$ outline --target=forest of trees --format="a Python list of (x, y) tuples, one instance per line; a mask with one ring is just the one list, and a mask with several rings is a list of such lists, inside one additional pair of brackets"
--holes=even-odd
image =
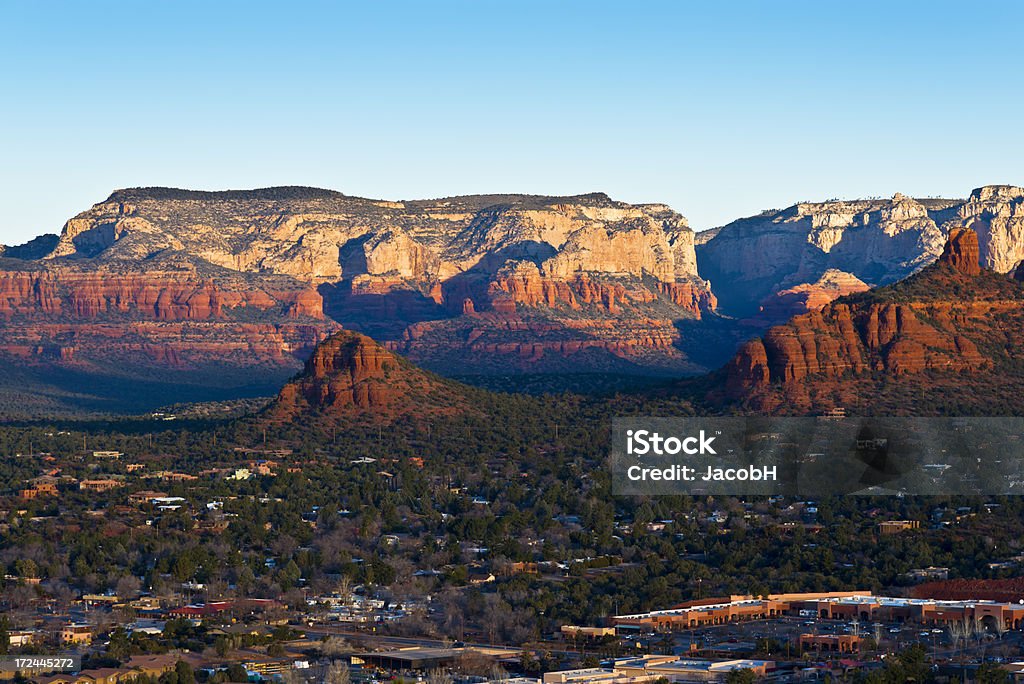
[[(63, 486), (60, 498), (39, 498), (7, 507), (0, 547), (0, 561), (9, 576), (2, 595), (15, 615), (40, 591), (67, 603), (80, 592), (158, 593), (186, 582), (205, 585), (196, 598), (273, 597), (300, 608), (305, 593), (360, 586), (400, 598), (432, 595), (445, 609), (400, 628), (459, 639), (473, 628), (510, 643), (538, 637), (566, 624), (591, 624), (608, 615), (652, 609), (703, 596), (859, 588), (877, 591), (904, 584), (909, 570), (934, 565), (950, 568), (952, 577), (998, 576), (988, 562), (1020, 553), (1024, 504), (1012, 497), (993, 500), (1001, 507), (985, 514), (982, 499), (849, 497), (816, 501), (817, 514), (809, 521), (799, 501), (717, 497), (614, 497), (605, 463), (608, 447), (607, 406), (569, 395), (540, 398), (480, 393), (487, 414), (377, 427), (310, 422), (272, 427), (253, 419), (221, 424), (164, 425), (135, 420), (89, 425), (0, 427), (0, 492), (12, 495), (43, 468), (37, 453), (48, 452), (61, 464), (61, 475), (82, 479), (104, 473), (127, 476), (126, 486), (100, 494)], [(877, 520), (895, 517), (927, 521), (933, 509), (969, 506), (980, 513), (953, 527), (878, 537)], [(274, 474), (234, 482), (204, 470), (242, 466), (251, 457), (235, 448), (291, 448)], [(124, 505), (129, 491), (154, 488), (188, 501), (181, 510), (156, 513)], [(146, 464), (144, 472), (171, 470), (199, 475), (193, 482), (151, 482), (118, 471), (131, 460)], [(560, 562), (559, 577), (503, 572), (516, 561)], [(94, 448), (124, 451), (122, 460), (99, 465), (81, 456)], [(472, 567), (489, 567), (498, 581), (467, 587)], [(659, 404), (662, 413), (686, 414), (690, 405), (668, 395)], [(650, 411), (650, 406), (621, 399), (617, 412)], [(225, 529), (211, 533), (204, 523), (222, 521)], [(725, 514), (725, 522), (712, 522), (713, 510)], [(18, 580), (30, 577), (42, 580), (33, 586)]]

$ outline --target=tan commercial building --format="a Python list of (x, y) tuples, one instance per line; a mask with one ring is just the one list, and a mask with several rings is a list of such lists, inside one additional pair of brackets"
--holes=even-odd
[(639, 614), (617, 616), (612, 619), (617, 626), (632, 625), (650, 628), (654, 631), (677, 631), (702, 626), (723, 624), (748, 620), (780, 617), (792, 611), (793, 602), (811, 599), (825, 600), (858, 595), (866, 592), (833, 592), (810, 594), (782, 594), (756, 598), (749, 596), (735, 596), (686, 602), (670, 609)]
[(801, 650), (811, 650), (842, 653), (859, 653), (861, 638), (855, 635), (825, 635), (801, 634), (799, 638), (799, 645)]
[(891, 535), (906, 531), (919, 529), (921, 523), (916, 520), (895, 520), (891, 521), (883, 521), (878, 523), (878, 527), (880, 535)]
[(92, 642), (93, 633), (92, 629), (89, 625), (77, 624), (71, 624), (63, 626), (59, 635), (59, 639), (62, 644), (86, 644)]
[(775, 669), (775, 662), (755, 660), (722, 660), (718, 661), (670, 656), (649, 655), (644, 657), (616, 659), (610, 668), (595, 668), (544, 673), (543, 684), (579, 684), (595, 682), (607, 684), (630, 684), (634, 682), (650, 682), (664, 679), (675, 682), (722, 682), (734, 671), (747, 670), (762, 678)]
[(615, 616), (610, 620), (618, 628), (631, 627), (663, 632), (687, 630), (695, 627), (791, 615), (829, 619), (913, 622), (935, 625), (958, 623), (977, 624), (989, 631), (1024, 629), (1024, 605), (981, 600), (973, 601), (946, 601), (875, 596), (865, 591), (769, 595), (765, 597), (736, 596), (685, 603), (670, 609), (637, 614)]
[(576, 638), (597, 639), (602, 637), (615, 635), (615, 627), (585, 627), (569, 625), (562, 625), (560, 630), (564, 638)]
[(121, 481), (110, 479), (98, 479), (94, 480), (84, 480), (80, 481), (79, 486), (80, 490), (87, 491), (104, 492), (124, 485)]

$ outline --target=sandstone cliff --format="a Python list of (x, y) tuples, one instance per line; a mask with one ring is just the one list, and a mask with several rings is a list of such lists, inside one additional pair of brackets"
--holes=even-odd
[(107, 200), (68, 221), (50, 259), (65, 257), (134, 262), (168, 250), (184, 252), (214, 264), (239, 271), (283, 273), (312, 283), (333, 282), (363, 274), (390, 275), (416, 280), (443, 280), (478, 266), (493, 271), (511, 257), (550, 262), (550, 275), (557, 276), (576, 271), (651, 274), (663, 281), (696, 276), (692, 236), (684, 218), (662, 205), (627, 205), (597, 194), (574, 197), (478, 196), (427, 201), (391, 202), (352, 198), (336, 192), (306, 188), (276, 188), (255, 191), (210, 193), (155, 188), (118, 191)]
[[(979, 383), (1008, 389), (1024, 381), (1018, 369), (1024, 357), (1024, 337), (1017, 334), (1024, 319), (1024, 288), (1010, 277), (979, 269), (979, 243), (974, 230), (955, 228), (937, 263), (895, 285), (839, 299), (818, 311), (795, 317), (784, 325), (773, 327), (761, 338), (746, 343), (719, 375), (722, 386), (711, 391), (712, 400), (725, 398), (752, 409), (796, 413), (818, 411), (840, 405), (861, 412), (910, 410), (915, 407), (894, 400), (902, 394), (918, 397), (919, 409), (925, 409), (922, 397), (935, 388), (943, 401), (967, 400), (966, 389)], [(960, 386), (960, 394), (945, 394)]]
[[(68, 221), (61, 234), (0, 252), (0, 353), (56, 368), (95, 366), (115, 348), (139, 377), (158, 377), (169, 368), (196, 369), (225, 355), (242, 379), (263, 380), (266, 368), (295, 369), (314, 343), (341, 327), (359, 330), (428, 368), (446, 373), (603, 371), (689, 373), (719, 366), (750, 333), (750, 324), (764, 329), (793, 315), (820, 313), (821, 325), (831, 325), (829, 301), (915, 274), (938, 258), (948, 237), (968, 227), (978, 232), (977, 259), (997, 271), (1021, 273), (1023, 189), (1011, 186), (984, 186), (964, 200), (913, 199), (899, 194), (888, 200), (805, 202), (695, 235), (681, 215), (661, 204), (629, 205), (600, 194), (560, 197), (490, 195), (401, 202), (363, 199), (311, 188), (275, 188), (253, 191), (197, 192), (159, 188), (122, 190)], [(935, 353), (956, 348), (957, 340), (948, 336), (911, 361), (880, 351), (871, 368), (939, 367)], [(745, 358), (753, 377), (771, 370), (752, 347)], [(973, 258), (954, 242), (951, 248), (969, 263)]]
[(953, 224), (962, 227), (971, 227), (978, 232), (983, 266), (1004, 274), (1017, 267), (1024, 258), (1024, 187), (1004, 186), (985, 186), (974, 190), (967, 201), (958, 209), (958, 215)]
[(756, 325), (760, 325), (784, 322), (790, 318), (812, 311), (820, 310), (834, 300), (842, 296), (868, 290), (869, 286), (854, 275), (835, 269), (827, 269), (815, 283), (805, 283), (779, 291), (762, 300), (759, 313), (751, 321)]
[(700, 274), (712, 283), (725, 312), (752, 317), (764, 302), (784, 291), (815, 283), (829, 269), (841, 270), (871, 286), (884, 285), (902, 279), (937, 259), (949, 234), (954, 229), (970, 227), (978, 232), (981, 264), (1002, 274), (1012, 271), (1024, 258), (1024, 189), (1012, 186), (984, 186), (971, 192), (968, 200), (942, 199), (913, 199), (897, 193), (891, 200), (830, 201), (798, 204), (785, 210), (770, 210), (697, 235), (696, 246)]
[[(491, 367), (493, 361), (473, 354), (499, 354), (503, 351), (484, 351), (465, 340), (462, 329), (491, 326), (492, 334), (520, 325), (539, 325), (562, 344), (548, 352), (564, 356), (583, 346), (605, 351), (612, 364), (636, 365), (627, 357), (653, 339), (663, 366), (688, 370), (697, 368), (677, 346), (679, 321), (694, 321), (714, 310), (717, 301), (706, 283), (697, 276), (693, 235), (684, 218), (665, 205), (628, 205), (598, 194), (569, 197), (499, 195), (402, 202), (368, 200), (311, 188), (277, 188), (255, 191), (210, 193), (153, 188), (120, 191), (67, 222), (56, 246), (40, 267), (47, 271), (70, 267), (116, 274), (157, 260), (197, 274), (213, 269), (243, 276), (256, 287), (267, 276), (290, 277), (320, 294), (329, 322), (367, 333), (440, 370), (468, 370), (467, 366)], [(171, 315), (218, 317), (204, 311), (221, 303), (184, 282)], [(465, 344), (457, 364), (430, 358), (433, 343), (410, 329), (426, 322), (446, 344)], [(154, 305), (143, 291), (135, 304), (128, 293), (110, 307), (100, 302), (90, 310), (99, 317), (124, 308), (149, 311)], [(629, 336), (647, 319), (658, 320), (656, 335)]]
[(755, 314), (762, 301), (784, 290), (816, 282), (829, 270), (843, 271), (871, 285), (885, 284), (905, 277), (936, 258), (944, 245), (944, 234), (935, 219), (958, 204), (955, 200), (916, 200), (897, 194), (890, 200), (831, 201), (816, 203), (800, 203), (785, 210), (769, 210), (756, 217), (741, 219), (722, 227), (696, 247), (700, 274), (711, 281), (725, 311), (747, 316)]
[(276, 400), (264, 411), (264, 418), (270, 421), (292, 421), (301, 415), (305, 421), (343, 422), (365, 418), (375, 423), (385, 423), (400, 417), (421, 418), (469, 411), (469, 402), (462, 392), (465, 388), (424, 371), (388, 351), (368, 337), (347, 330), (333, 335), (318, 346), (305, 364), (303, 372), (283, 386)]

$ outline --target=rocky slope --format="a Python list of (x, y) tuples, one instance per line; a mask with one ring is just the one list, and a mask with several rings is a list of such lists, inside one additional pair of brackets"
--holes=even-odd
[[(833, 201), (798, 204), (783, 210), (770, 210), (754, 217), (742, 219), (697, 237), (696, 251), (700, 274), (711, 281), (726, 313), (756, 318), (762, 304), (774, 307), (778, 293), (814, 284), (830, 270), (841, 271), (871, 286), (885, 285), (903, 278), (937, 259), (948, 235), (953, 228), (972, 227), (979, 233), (982, 264), (1000, 273), (1010, 272), (1024, 257), (1024, 189), (1010, 186), (984, 186), (973, 191), (967, 200), (943, 199), (914, 199), (898, 194), (890, 200)], [(769, 312), (762, 323), (777, 319), (777, 312)]]
[(42, 258), (51, 253), (56, 246), (60, 236), (53, 234), (39, 236), (24, 244), (15, 246), (8, 246), (0, 244), (0, 258), (27, 260), (38, 259)]
[(915, 411), (999, 413), (1017, 406), (1024, 379), (1024, 286), (1009, 277), (978, 266), (982, 258), (977, 235), (972, 229), (954, 228), (937, 263), (895, 285), (839, 299), (818, 311), (799, 316), (745, 344), (715, 378), (720, 385), (711, 390), (710, 398), (759, 411), (806, 413), (842, 406), (858, 413)]
[(262, 394), (276, 389), (310, 353), (314, 346), (339, 326), (323, 316), (321, 295), (308, 285), (285, 276), (269, 276), (256, 279), (213, 269), (206, 272), (155, 259), (151, 270), (74, 262), (22, 263), (0, 259), (0, 359), (20, 373), (7, 373), (0, 382), (0, 415), (96, 411), (140, 411), (182, 401), (210, 400)]
[(293, 421), (299, 415), (305, 421), (342, 423), (364, 419), (379, 424), (402, 418), (420, 419), (438, 415), (448, 415), (470, 411), (470, 402), (464, 392), (467, 388), (419, 369), (406, 360), (391, 353), (370, 338), (352, 331), (340, 331), (319, 345), (305, 364), (303, 372), (284, 385), (274, 402), (264, 411), (262, 418), (271, 422)]
[(815, 283), (803, 283), (777, 292), (767, 297), (760, 303), (759, 312), (751, 322), (756, 325), (781, 323), (795, 316), (822, 309), (829, 303), (842, 296), (865, 291), (871, 288), (854, 275), (835, 269), (827, 269)]

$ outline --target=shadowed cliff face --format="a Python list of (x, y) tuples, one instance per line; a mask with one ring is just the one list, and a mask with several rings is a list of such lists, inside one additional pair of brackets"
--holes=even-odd
[(895, 285), (839, 299), (821, 310), (794, 318), (786, 324), (771, 328), (763, 337), (746, 343), (719, 375), (724, 384), (711, 392), (711, 400), (733, 402), (753, 409), (794, 413), (818, 411), (840, 405), (867, 412), (902, 409), (886, 399), (903, 393), (918, 397), (915, 406), (903, 405), (902, 410), (927, 410), (929, 393), (968, 388), (977, 383), (1010, 387), (1024, 381), (1024, 334), (1024, 287), (1010, 278), (979, 267), (978, 235), (971, 229), (955, 229), (936, 264)]
[(725, 313), (749, 318), (762, 325), (818, 308), (823, 295), (833, 298), (847, 293), (827, 288), (819, 291), (817, 301), (791, 296), (804, 288), (813, 289), (829, 272), (875, 287), (905, 278), (938, 258), (951, 231), (969, 227), (978, 232), (980, 264), (1002, 274), (1012, 271), (1024, 258), (1024, 189), (1011, 186), (985, 186), (972, 191), (968, 199), (914, 199), (898, 194), (890, 200), (861, 200), (800, 203), (787, 209), (766, 211), (757, 216), (741, 219), (696, 238), (696, 251), (700, 274), (711, 282)]

